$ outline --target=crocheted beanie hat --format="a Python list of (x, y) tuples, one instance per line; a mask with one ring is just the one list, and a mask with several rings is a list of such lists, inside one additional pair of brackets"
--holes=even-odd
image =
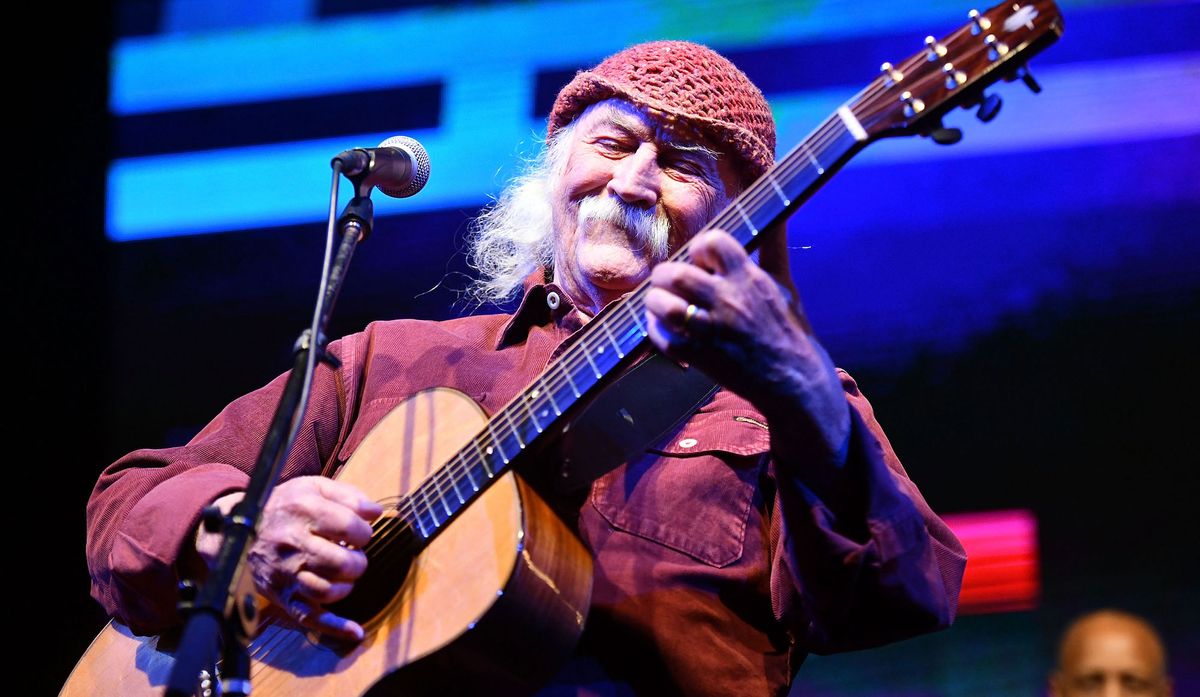
[(668, 125), (680, 121), (738, 159), (743, 182), (750, 183), (773, 165), (776, 140), (774, 119), (762, 92), (732, 63), (708, 47), (684, 41), (657, 41), (632, 46), (609, 57), (591, 70), (579, 72), (559, 93), (550, 114), (547, 138), (576, 118), (591, 104), (615, 97), (632, 103)]

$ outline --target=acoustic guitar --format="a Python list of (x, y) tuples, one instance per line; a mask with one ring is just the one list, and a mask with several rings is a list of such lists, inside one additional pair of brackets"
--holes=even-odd
[[(386, 508), (366, 549), (368, 569), (348, 598), (330, 609), (361, 622), (367, 635), (356, 645), (327, 644), (268, 608), (257, 620), (258, 630), (249, 647), (253, 693), (267, 697), (310, 695), (522, 693), (534, 691), (572, 651), (586, 621), (592, 575), (590, 558), (580, 542), (514, 470), (546, 449), (596, 390), (646, 349), (645, 283), (585, 326), (573, 345), (539, 377), (490, 419), (467, 396), (445, 388), (418, 393), (393, 410), (373, 429), (338, 476), (382, 502)], [(1003, 3), (982, 14), (972, 11), (966, 24), (941, 39), (927, 37), (925, 49), (898, 63), (883, 63), (879, 75), (714, 218), (708, 227), (726, 230), (752, 251), (762, 230), (797, 208), (855, 154), (879, 138), (924, 134), (941, 143), (953, 143), (960, 134), (942, 126), (942, 117), (955, 107), (977, 107), (983, 121), (994, 117), (1000, 101), (983, 90), (997, 81), (1021, 78), (1035, 91), (1040, 89), (1025, 69), (1025, 61), (1062, 35), (1062, 17), (1052, 0)], [(60, 694), (66, 697), (161, 695), (173, 660), (169, 637), (139, 637), (114, 621), (102, 631), (74, 669)], [(216, 695), (220, 669), (197, 676), (196, 695)], [(686, 243), (672, 259), (690, 261)]]

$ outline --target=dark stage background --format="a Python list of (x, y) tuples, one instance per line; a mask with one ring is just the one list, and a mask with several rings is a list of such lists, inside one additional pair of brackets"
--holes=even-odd
[[(441, 318), (464, 312), (462, 238), (468, 222), (510, 172), (519, 138), (529, 147), (553, 91), (576, 69), (636, 40), (663, 37), (704, 39), (747, 69), (779, 109), (782, 152), (872, 76), (875, 65), (916, 51), (925, 33), (946, 33), (966, 18), (958, 3), (803, 2), (767, 11), (747, 3), (618, 3), (615, 10), (652, 9), (633, 30), (619, 20), (609, 36), (588, 25), (557, 48), (515, 50), (513, 64), (479, 68), (503, 47), (442, 47), (428, 72), (406, 63), (393, 81), (378, 76), (353, 87), (349, 107), (309, 83), (287, 93), (287, 47), (270, 43), (252, 66), (204, 68), (205, 52), (233, 37), (274, 42), (273, 26), (302, 33), (317, 25), (352, 31), (421, 21), (425, 31), (470, 32), (470, 21), (523, 23), (542, 16), (553, 25), (601, 8), (591, 3), (312, 2), (275, 17), (220, 3), (143, 0), (121, 4), (102, 17), (42, 15), (51, 52), (22, 55), (34, 99), (23, 99), (37, 165), (22, 181), (36, 191), (32, 233), (18, 232), (18, 332), (14, 347), (18, 429), (37, 444), (23, 462), (22, 498), (52, 502), (48, 526), (18, 526), (21, 578), (35, 588), (27, 620), (44, 668), (21, 676), (27, 695), (55, 692), (106, 618), (90, 598), (83, 554), (85, 501), (100, 469), (129, 449), (183, 442), (231, 399), (267, 381), (286, 366), (290, 344), (307, 319), (321, 253), (324, 203), (319, 188), (294, 197), (291, 179), (326, 182), (319, 157), (306, 174), (291, 167), (303, 154), (270, 148), (300, 141), (325, 157), (394, 130), (419, 134), (435, 161), (429, 200), (388, 206), (350, 273), (333, 335), (354, 332), (376, 317)], [(1037, 519), (1041, 592), (1032, 610), (966, 616), (948, 632), (873, 651), (808, 659), (795, 693), (818, 695), (1040, 695), (1058, 632), (1075, 614), (1111, 605), (1144, 614), (1164, 631), (1180, 695), (1200, 694), (1196, 501), (1196, 329), (1200, 311), (1200, 4), (1131, 1), (1064, 3), (1067, 36), (1041, 59), (1045, 92), (1034, 100), (1005, 87), (1006, 109), (986, 131), (972, 126), (958, 152), (923, 142), (874, 145), (793, 218), (789, 228), (797, 279), (815, 327), (837, 362), (857, 376), (914, 480), (941, 513), (1029, 509)], [(238, 84), (283, 75), (262, 94), (187, 95), (193, 63)], [(234, 173), (230, 198), (196, 183), (245, 159), (285, 162), (265, 176)], [(489, 149), (456, 125), (488, 120)], [(692, 14), (704, 10), (739, 18), (716, 27)], [(527, 110), (504, 122), (503, 105), (515, 98)], [(191, 53), (161, 46), (175, 38)], [(143, 75), (157, 60), (164, 73)], [(233, 48), (246, 61), (256, 49)]]

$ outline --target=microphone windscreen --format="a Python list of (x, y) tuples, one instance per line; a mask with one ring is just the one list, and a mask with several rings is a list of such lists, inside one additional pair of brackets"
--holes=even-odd
[(411, 179), (407, 185), (399, 188), (389, 188), (377, 187), (381, 192), (392, 197), (403, 198), (412, 196), (420, 191), (428, 181), (431, 169), (428, 153), (418, 141), (410, 137), (404, 136), (392, 136), (383, 141), (379, 147), (391, 147), (405, 150), (410, 156), (413, 169)]

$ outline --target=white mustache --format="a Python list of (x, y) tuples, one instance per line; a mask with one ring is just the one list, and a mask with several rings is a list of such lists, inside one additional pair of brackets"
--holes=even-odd
[(579, 226), (590, 220), (606, 222), (620, 227), (633, 234), (636, 239), (641, 242), (654, 260), (666, 259), (669, 249), (670, 221), (659, 206), (650, 209), (633, 206), (612, 196), (595, 195), (585, 197), (580, 201), (577, 218)]

